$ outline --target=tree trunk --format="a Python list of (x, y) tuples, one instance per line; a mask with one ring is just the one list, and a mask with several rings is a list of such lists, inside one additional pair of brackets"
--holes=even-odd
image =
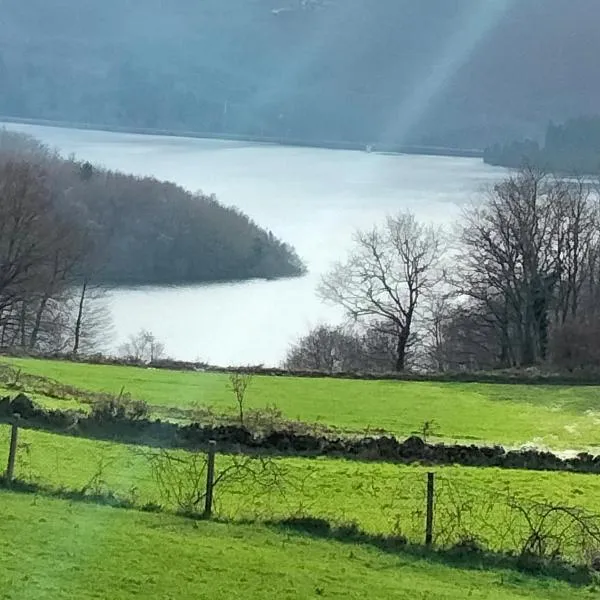
[(397, 342), (396, 352), (395, 371), (398, 372), (403, 372), (406, 367), (406, 348), (408, 340), (408, 333), (404, 330), (400, 332)]
[[(0, 327), (0, 349), (5, 347), (6, 328), (6, 324), (4, 322)], [(2, 313), (0, 313), (0, 323), (2, 320)]]
[(46, 296), (44, 296), (41, 301), (37, 311), (35, 320), (34, 325), (32, 331), (30, 335), (29, 346), (30, 349), (34, 349), (37, 343), (38, 338), (42, 320), (47, 304), (49, 298)]
[(85, 297), (87, 289), (87, 281), (84, 281), (82, 288), (78, 306), (77, 316), (74, 333), (74, 342), (72, 350), (73, 354), (77, 354), (79, 350), (81, 335), (81, 330), (83, 318), (83, 313), (85, 302)]
[(524, 367), (532, 367), (535, 363), (534, 334), (530, 325), (531, 324), (527, 324), (524, 337), (521, 361), (519, 366)]
[(26, 345), (26, 306), (25, 301), (22, 301), (20, 320), (19, 328), (20, 334), (20, 347), (25, 349)]
[(497, 317), (498, 321), (500, 342), (499, 357), (499, 363), (502, 368), (507, 368), (514, 367), (516, 363), (514, 345), (514, 339), (511, 339), (508, 301), (505, 298), (503, 309), (501, 315)]

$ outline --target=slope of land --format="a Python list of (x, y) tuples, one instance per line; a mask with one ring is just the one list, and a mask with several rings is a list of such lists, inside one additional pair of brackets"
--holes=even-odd
[(561, 121), (572, 116), (594, 112), (599, 91), (595, 60), (600, 51), (596, 25), (600, 11), (597, 0), (504, 0), (490, 3), (477, 0), (377, 0), (179, 0), (175, 6), (156, 0), (141, 3), (116, 0), (95, 3), (4, 0), (0, 24), (0, 114), (107, 125), (259, 135), (310, 140), (382, 141), (473, 148), (520, 137), (539, 135), (549, 120)]
[(550, 580), (537, 579), (505, 571), (463, 570), (413, 558), (408, 555), (389, 555), (370, 548), (314, 539), (303, 535), (283, 533), (261, 526), (195, 522), (171, 516), (140, 513), (1, 492), (2, 516), (0, 523), (0, 585), (5, 600), (26, 600), (47, 597), (57, 600), (124, 600), (140, 596), (149, 600), (212, 598), (216, 600), (282, 598), (350, 598), (354, 599), (426, 598), (430, 600), (461, 600), (467, 596), (476, 600), (555, 600), (592, 598), (589, 588), (578, 588)]
[[(455, 466), (418, 466), (337, 458), (278, 457), (220, 453), (216, 457), (213, 514), (217, 522), (199, 521), (204, 505), (206, 454), (121, 442), (116, 420), (113, 439), (106, 441), (30, 429), (20, 428), (13, 492), (0, 491), (0, 586), (6, 599), (18, 600), (49, 595), (60, 600), (146, 597), (182, 599), (208, 596), (216, 598), (420, 598), (450, 600), (467, 597), (488, 600), (592, 598), (599, 593), (590, 569), (599, 514), (600, 480), (592, 474)], [(456, 423), (482, 434), (491, 426), (499, 437), (509, 438), (528, 405), (530, 422), (559, 430), (559, 421), (543, 422), (550, 415), (582, 409), (593, 401), (596, 388), (472, 385), (442, 384), (255, 377), (251, 405), (262, 406), (263, 395), (280, 400), (282, 408), (308, 415), (318, 401), (330, 421), (365, 429), (367, 407), (348, 420), (365, 396), (382, 405), (371, 418), (377, 423), (391, 406), (396, 428), (406, 426), (399, 416), (413, 405), (437, 411), (446, 427), (453, 422), (442, 408), (450, 394)], [(213, 399), (217, 408), (227, 412), (231, 394), (226, 376), (26, 359), (2, 359), (13, 366), (3, 370), (0, 395), (40, 384), (35, 398), (54, 408), (84, 410), (90, 398), (72, 385), (118, 393), (125, 386), (150, 400), (152, 410), (166, 416), (177, 407), (179, 418), (191, 418), (184, 407)], [(427, 480), (432, 471), (435, 477), (433, 549), (424, 548)], [(11, 435), (10, 426), (0, 425), (0, 464), (6, 464)], [(533, 534), (544, 541), (540, 548), (529, 546)], [(533, 548), (541, 557), (521, 561)], [(558, 519), (543, 517), (551, 506)], [(62, 382), (41, 379), (41, 372)], [(539, 575), (524, 576), (523, 569)]]
[[(352, 524), (368, 534), (403, 535), (412, 543), (423, 543), (425, 530), (424, 512), (427, 472), (434, 470), (436, 475), (436, 541), (441, 545), (451, 545), (460, 541), (462, 535), (471, 535), (487, 548), (500, 551), (515, 551), (528, 535), (523, 515), (508, 515), (510, 498), (541, 499), (559, 505), (580, 507), (595, 515), (600, 513), (600, 480), (597, 475), (500, 469), (496, 468), (447, 466), (429, 467), (328, 458), (285, 457), (269, 459), (253, 458), (248, 470), (218, 484), (215, 489), (215, 516), (227, 520), (265, 522), (301, 516), (325, 520), (339, 525)], [(142, 446), (68, 436), (32, 430), (21, 429), (16, 475), (21, 480), (52, 491), (72, 490), (91, 495), (112, 494), (137, 508), (158, 507), (165, 511), (183, 510), (178, 494), (167, 494), (163, 483), (156, 478), (155, 461), (158, 450)], [(10, 427), (0, 424), (0, 464), (6, 464), (10, 435)], [(217, 475), (226, 471), (240, 460), (239, 455), (218, 454), (216, 464)], [(195, 455), (176, 449), (171, 455), (184, 461)], [(182, 489), (194, 486), (191, 470), (182, 472), (190, 480), (181, 483)], [(201, 513), (204, 505), (200, 504), (186, 509)], [(460, 525), (453, 522), (458, 511), (462, 512)], [(203, 490), (205, 479), (203, 475), (198, 484)]]
[[(255, 377), (247, 394), (246, 410), (275, 407), (288, 419), (321, 424), (346, 432), (387, 432), (402, 436), (421, 433), (426, 422), (430, 420), (429, 436), (444, 441), (467, 441), (482, 444), (496, 443), (509, 446), (530, 445), (545, 446), (558, 450), (600, 447), (598, 423), (600, 416), (599, 388), (594, 386), (578, 386), (379, 381), (283, 377)], [(235, 400), (226, 374), (186, 372), (119, 366), (95, 365), (36, 359), (5, 358), (0, 361), (28, 373), (45, 377), (80, 388), (117, 394), (124, 389), (135, 398), (147, 400), (155, 417), (189, 420), (225, 414), (235, 419)], [(49, 400), (52, 407), (64, 401)]]

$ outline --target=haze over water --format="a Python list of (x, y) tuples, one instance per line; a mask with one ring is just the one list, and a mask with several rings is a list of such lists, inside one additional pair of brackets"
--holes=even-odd
[(447, 224), (460, 214), (460, 206), (475, 199), (484, 187), (501, 178), (505, 171), (487, 166), (479, 159), (393, 155), (336, 150), (300, 148), (227, 141), (140, 135), (10, 124), (10, 129), (26, 132), (69, 155), (121, 171), (173, 181), (186, 188), (215, 194), (222, 203), (236, 206), (274, 234), (294, 246), (307, 265), (309, 275), (296, 279), (187, 286), (120, 289), (109, 293), (115, 328), (115, 348), (133, 333), (145, 327), (163, 341), (170, 356), (185, 360), (201, 360), (218, 365), (279, 365), (290, 343), (319, 323), (342, 321), (340, 310), (322, 303), (315, 294), (316, 283), (333, 262), (344, 257), (355, 229), (368, 227), (401, 209), (411, 209), (419, 218)]

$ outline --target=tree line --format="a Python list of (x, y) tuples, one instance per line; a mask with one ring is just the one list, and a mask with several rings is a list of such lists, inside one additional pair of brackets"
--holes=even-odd
[(600, 204), (598, 187), (587, 179), (561, 178), (527, 167), (493, 186), (478, 202), (466, 208), (453, 233), (417, 221), (410, 212), (388, 217), (383, 225), (356, 233), (351, 254), (324, 277), (318, 291), (322, 298), (343, 307), (349, 320), (341, 327), (320, 326), (298, 341), (289, 351), (286, 366), (291, 369), (392, 372), (412, 368), (440, 371), (483, 370), (502, 368), (525, 368), (540, 365), (572, 370), (600, 367)]
[(224, 207), (212, 196), (189, 192), (174, 184), (107, 170), (75, 159), (65, 159), (33, 138), (0, 130), (0, 347), (20, 347), (45, 351), (80, 352), (88, 350), (92, 341), (105, 336), (109, 318), (99, 299), (104, 288), (114, 285), (182, 283), (293, 276), (304, 273), (304, 265), (293, 249), (260, 227), (236, 209)]
[(487, 148), (484, 152), (484, 161), (488, 164), (513, 168), (517, 168), (524, 164), (528, 164), (540, 169), (563, 173), (596, 174), (600, 173), (600, 116), (589, 116), (572, 119), (559, 126), (551, 122), (547, 127), (543, 146), (534, 140), (513, 141), (506, 144), (496, 144)]

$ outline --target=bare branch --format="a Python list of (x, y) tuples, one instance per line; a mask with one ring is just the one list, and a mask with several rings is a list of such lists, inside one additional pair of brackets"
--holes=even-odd
[(367, 231), (360, 231), (355, 234), (353, 248), (346, 262), (336, 264), (330, 273), (322, 279), (318, 291), (321, 297), (342, 307), (351, 319), (365, 323), (387, 324), (387, 332), (393, 332), (396, 339), (396, 353), (395, 370), (404, 370), (406, 363), (406, 352), (420, 299), (431, 292), (441, 279), (440, 261), (443, 252), (441, 231), (432, 226), (418, 223), (411, 213), (400, 213), (395, 216), (389, 216), (383, 226)]

